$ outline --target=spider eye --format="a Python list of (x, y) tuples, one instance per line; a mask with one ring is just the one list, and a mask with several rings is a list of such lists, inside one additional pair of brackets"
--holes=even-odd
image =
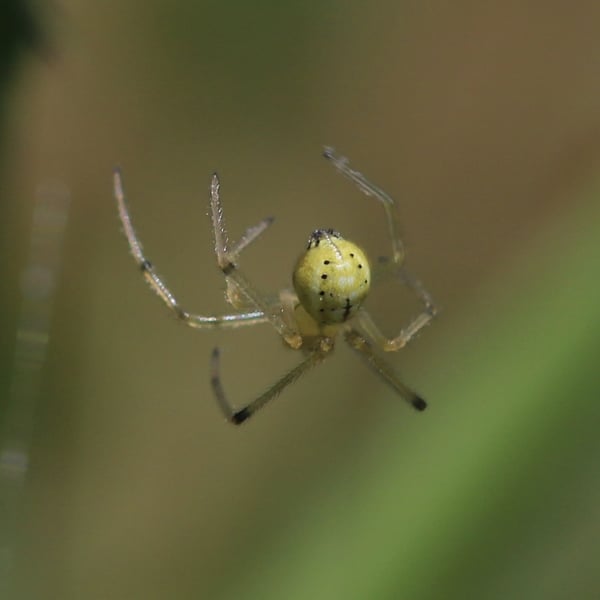
[(318, 229), (313, 231), (309, 237), (307, 248), (308, 249), (314, 248), (319, 246), (322, 240), (330, 240), (331, 238), (342, 239), (340, 233), (332, 229)]

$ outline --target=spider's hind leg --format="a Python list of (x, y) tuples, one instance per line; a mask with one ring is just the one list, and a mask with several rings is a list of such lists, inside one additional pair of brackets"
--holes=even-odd
[(218, 404), (227, 420), (236, 425), (243, 423), (257, 411), (282, 392), (288, 386), (293, 383), (313, 367), (319, 364), (328, 355), (334, 346), (328, 338), (323, 338), (305, 357), (303, 361), (293, 368), (265, 391), (265, 392), (242, 408), (235, 409), (228, 400), (223, 389), (220, 372), (220, 348), (214, 348), (211, 359), (211, 384)]
[(369, 341), (356, 330), (350, 329), (345, 334), (345, 338), (350, 347), (365, 361), (372, 370), (376, 373), (405, 400), (414, 408), (419, 411), (425, 410), (427, 406), (426, 401), (402, 382), (397, 374), (391, 366), (381, 357), (377, 353)]

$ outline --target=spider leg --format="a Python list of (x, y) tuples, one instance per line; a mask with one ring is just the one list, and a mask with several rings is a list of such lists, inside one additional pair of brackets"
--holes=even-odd
[(431, 296), (418, 280), (415, 279), (401, 266), (396, 273), (403, 283), (413, 291), (424, 306), (424, 309), (403, 328), (397, 336), (389, 338), (381, 331), (367, 311), (362, 308), (356, 316), (361, 327), (368, 335), (372, 339), (385, 351), (397, 351), (402, 348), (412, 340), (419, 332), (419, 331), (430, 323), (437, 313), (437, 309), (433, 303)]
[(361, 173), (351, 168), (347, 158), (338, 156), (332, 148), (326, 147), (324, 151), (324, 157), (331, 161), (334, 167), (347, 177), (352, 180), (365, 195), (374, 197), (381, 202), (384, 208), (392, 249), (391, 260), (381, 259), (378, 268), (376, 277), (379, 281), (390, 275), (396, 277), (414, 293), (423, 306), (422, 312), (409, 323), (396, 337), (388, 338), (381, 332), (369, 315), (365, 313), (361, 318), (361, 325), (384, 351), (396, 351), (403, 347), (425, 326), (431, 322), (437, 312), (431, 296), (420, 282), (411, 276), (403, 266), (404, 258), (404, 246), (400, 236), (400, 230), (397, 218), (395, 201), (386, 192), (371, 182)]
[(293, 383), (313, 367), (319, 364), (333, 348), (332, 341), (324, 337), (306, 356), (303, 361), (293, 368), (263, 393), (247, 405), (239, 409), (235, 409), (228, 400), (223, 389), (220, 372), (220, 351), (218, 347), (214, 348), (211, 359), (211, 384), (218, 404), (227, 420), (236, 425), (243, 423), (257, 411), (283, 391), (289, 385)]
[(256, 225), (249, 228), (246, 231), (240, 239), (229, 252), (232, 257), (238, 257), (242, 250), (248, 246), (258, 238), (274, 221), (274, 217), (267, 217)]
[(322, 155), (329, 160), (337, 170), (354, 182), (357, 186), (365, 195), (374, 197), (381, 202), (384, 208), (389, 233), (392, 245), (392, 258), (394, 263), (399, 264), (404, 260), (404, 246), (400, 236), (394, 200), (383, 190), (371, 182), (361, 173), (351, 168), (347, 158), (338, 156), (332, 148), (326, 146)]
[[(220, 182), (218, 176), (215, 172), (212, 177), (210, 189), (211, 211), (214, 232), (215, 250), (218, 265), (226, 278), (229, 292), (242, 295), (254, 309), (265, 317), (291, 348), (298, 349), (302, 344), (302, 338), (298, 331), (289, 325), (282, 315), (282, 306), (278, 303), (274, 304), (265, 296), (259, 292), (240, 270), (237, 264), (240, 243), (229, 249), (229, 243), (220, 196)], [(257, 233), (247, 233), (260, 227), (250, 229), (246, 233), (253, 241), (267, 227), (268, 223)], [(245, 242), (242, 247), (246, 246), (249, 242)]]
[[(134, 230), (126, 203), (122, 178), (120, 170), (114, 169), (114, 192), (117, 203), (120, 220), (132, 254), (142, 273), (144, 278), (165, 304), (181, 321), (192, 328), (209, 329), (226, 327), (231, 328), (268, 322), (268, 319), (262, 310), (255, 310), (244, 313), (215, 316), (206, 316), (190, 313), (182, 308), (177, 300), (164, 281), (157, 273), (152, 264), (143, 253), (142, 246)], [(251, 238), (245, 245), (249, 243), (259, 235), (261, 231), (252, 237), (252, 233), (246, 235)]]
[[(259, 237), (274, 221), (273, 217), (265, 218), (255, 226), (248, 228), (241, 238), (229, 252), (231, 256), (238, 257), (242, 250), (244, 249)], [(227, 280), (227, 288), (225, 296), (227, 301), (235, 308), (239, 310), (245, 310), (249, 308), (247, 299), (239, 292), (237, 287), (231, 280)]]
[(427, 406), (426, 401), (402, 382), (392, 367), (383, 358), (378, 355), (370, 342), (362, 335), (353, 328), (345, 332), (344, 337), (349, 345), (371, 368), (376, 373), (416, 410), (421, 411), (425, 410)]

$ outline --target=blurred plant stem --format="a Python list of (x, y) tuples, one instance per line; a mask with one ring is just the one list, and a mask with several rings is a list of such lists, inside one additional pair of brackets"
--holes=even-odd
[(6, 586), (10, 585), (11, 573), (15, 560), (15, 550), (23, 501), (23, 488), (29, 465), (29, 448), (32, 435), (35, 411), (42, 387), (42, 376), (48, 346), (54, 294), (61, 261), (61, 248), (68, 215), (69, 193), (63, 186), (50, 185), (39, 188), (36, 197), (30, 241), (30, 252), (27, 264), (21, 275), (21, 304), (16, 330), (15, 351), (7, 397), (2, 406), (2, 418), (0, 422), (0, 597), (8, 597)]

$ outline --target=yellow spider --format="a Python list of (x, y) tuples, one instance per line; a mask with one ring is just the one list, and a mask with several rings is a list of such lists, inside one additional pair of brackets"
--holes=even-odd
[(181, 321), (193, 328), (210, 329), (270, 323), (289, 347), (302, 352), (303, 360), (258, 397), (242, 408), (235, 409), (226, 398), (220, 378), (220, 353), (218, 347), (213, 350), (211, 361), (211, 383), (218, 403), (226, 418), (234, 424), (241, 424), (289, 385), (330, 355), (334, 348), (336, 336), (340, 333), (352, 349), (403, 398), (420, 412), (428, 406), (422, 398), (404, 384), (377, 350), (396, 351), (405, 346), (437, 313), (431, 297), (421, 284), (410, 276), (403, 267), (404, 249), (399, 235), (394, 202), (391, 197), (349, 166), (347, 159), (336, 155), (333, 149), (325, 148), (324, 155), (341, 173), (351, 179), (363, 193), (380, 201), (384, 208), (392, 249), (391, 257), (380, 259), (378, 276), (395, 276), (414, 292), (423, 306), (423, 311), (393, 338), (386, 338), (362, 305), (369, 292), (372, 277), (370, 264), (363, 250), (332, 229), (316, 229), (309, 237), (306, 250), (298, 259), (292, 275), (294, 291), (286, 289), (281, 291), (275, 299), (258, 291), (239, 268), (239, 254), (266, 230), (274, 219), (267, 219), (248, 229), (237, 243), (229, 243), (219, 193), (220, 185), (217, 173), (213, 174), (210, 187), (210, 204), (217, 262), (226, 280), (226, 299), (235, 309), (248, 311), (219, 316), (207, 316), (192, 314), (183, 309), (145, 255), (133, 228), (125, 200), (122, 178), (119, 168), (114, 170), (114, 188), (119, 214), (132, 254), (148, 284)]

